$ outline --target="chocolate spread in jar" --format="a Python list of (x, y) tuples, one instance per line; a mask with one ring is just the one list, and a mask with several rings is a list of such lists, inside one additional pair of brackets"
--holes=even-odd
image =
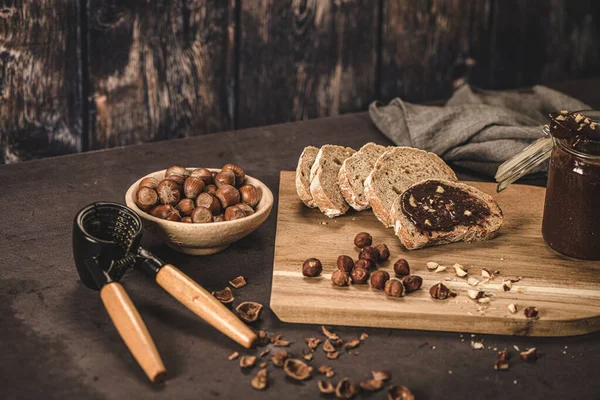
[(600, 197), (600, 126), (582, 113), (578, 112), (572, 113), (563, 112), (551, 114), (550, 132), (557, 142), (551, 154), (542, 227), (543, 238), (551, 248), (565, 255), (581, 259), (600, 260), (600, 205), (597, 201)]
[(414, 185), (403, 193), (400, 199), (402, 210), (407, 217), (417, 228), (427, 231), (450, 231), (459, 225), (479, 225), (485, 218), (491, 214), (489, 207), (483, 202), (474, 197), (464, 190), (448, 185), (436, 180), (429, 180), (420, 184)]

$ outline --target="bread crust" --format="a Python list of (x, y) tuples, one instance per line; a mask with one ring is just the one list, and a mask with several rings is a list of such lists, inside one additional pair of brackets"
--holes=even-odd
[(306, 183), (301, 173), (303, 163), (308, 151), (318, 151), (317, 147), (307, 146), (303, 151), (299, 158), (298, 163), (296, 170), (296, 177), (295, 181), (297, 194), (301, 201), (308, 207), (312, 208), (316, 208), (317, 206), (310, 192), (310, 174), (308, 178), (307, 176)]

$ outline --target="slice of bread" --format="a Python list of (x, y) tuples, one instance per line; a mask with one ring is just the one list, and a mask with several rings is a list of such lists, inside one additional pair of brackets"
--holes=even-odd
[[(437, 179), (418, 182), (402, 195), (396, 197), (391, 212), (395, 232), (404, 247), (410, 250), (424, 247), (461, 241), (470, 242), (487, 240), (496, 236), (503, 220), (502, 210), (491, 196), (471, 186), (461, 183)], [(402, 205), (407, 200), (409, 209), (414, 210), (420, 207), (422, 215), (436, 215), (436, 206), (438, 211), (454, 218), (458, 215), (464, 215), (463, 222), (454, 220), (448, 227), (428, 230), (416, 225), (413, 218), (407, 214)], [(426, 201), (422, 202), (411, 195), (414, 189), (422, 188), (420, 194), (427, 193)], [(455, 196), (451, 202), (448, 195), (450, 188), (456, 188), (461, 196)], [(476, 208), (489, 209), (489, 214), (479, 213)], [(425, 184), (429, 185), (429, 190), (422, 190)], [(425, 218), (425, 225), (431, 225), (430, 221)], [(406, 200), (406, 196), (412, 196)], [(440, 185), (444, 185), (445, 189)]]
[(364, 210), (370, 207), (369, 203), (364, 193), (364, 182), (372, 170), (377, 160), (387, 149), (387, 147), (373, 143), (366, 143), (360, 150), (344, 161), (339, 173), (339, 185), (343, 196), (346, 201), (351, 207), (358, 211)]
[(343, 162), (355, 152), (353, 149), (340, 146), (330, 145), (324, 145), (319, 151), (310, 172), (311, 183), (310, 184), (310, 192), (314, 201), (317, 206), (324, 214), (330, 218), (336, 217), (345, 214), (349, 208), (340, 190), (338, 182), (338, 175)]
[(402, 192), (415, 183), (425, 179), (443, 179), (451, 181), (457, 181), (456, 175), (448, 165), (440, 158), (436, 154), (409, 147), (394, 147), (385, 151), (377, 161), (372, 171), (365, 181), (365, 194), (377, 218), (387, 227), (392, 227), (390, 211), (394, 201)]
[(298, 161), (296, 172), (296, 189), (298, 196), (306, 206), (313, 208), (317, 208), (310, 192), (310, 170), (313, 165), (319, 150), (319, 149), (313, 146), (305, 147)]

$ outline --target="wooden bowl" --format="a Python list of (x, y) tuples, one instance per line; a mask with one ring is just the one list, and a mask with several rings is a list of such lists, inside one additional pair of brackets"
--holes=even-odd
[[(235, 220), (202, 224), (186, 223), (164, 220), (153, 216), (141, 210), (135, 203), (134, 199), (135, 193), (141, 180), (146, 177), (153, 177), (159, 180), (164, 179), (165, 170), (161, 170), (149, 174), (141, 178), (129, 187), (125, 196), (126, 204), (140, 216), (146, 229), (154, 234), (174, 250), (191, 255), (207, 255), (216, 253), (224, 250), (232, 243), (246, 236), (255, 230), (266, 220), (270, 213), (273, 205), (273, 194), (267, 186), (257, 179), (250, 176), (246, 176), (246, 182), (255, 186), (261, 195), (261, 199), (255, 209), (255, 213), (247, 217)], [(212, 171), (219, 171), (221, 169), (207, 168)]]

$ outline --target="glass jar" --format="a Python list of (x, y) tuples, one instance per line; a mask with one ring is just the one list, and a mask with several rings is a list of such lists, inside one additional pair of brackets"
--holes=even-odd
[[(562, 254), (579, 259), (600, 260), (600, 151), (600, 143), (594, 142), (589, 148), (577, 148), (568, 144), (567, 140), (554, 137), (548, 126), (544, 126), (543, 131), (549, 137), (541, 139), (501, 166), (496, 177), (499, 183), (498, 191), (503, 190), (510, 183), (522, 176), (549, 157), (550, 159), (542, 225), (542, 235), (549, 247)], [(581, 111), (595, 122), (599, 121), (600, 111)]]

